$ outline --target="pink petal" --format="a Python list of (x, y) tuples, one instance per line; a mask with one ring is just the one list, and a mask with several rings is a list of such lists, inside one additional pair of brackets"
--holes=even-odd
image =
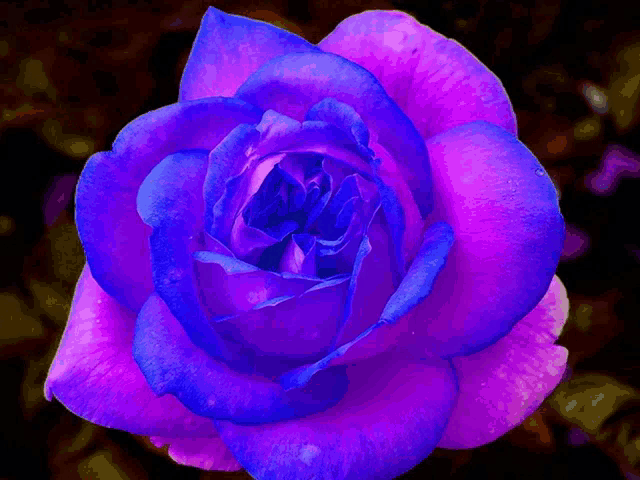
[(569, 304), (565, 288), (558, 277), (554, 276), (548, 291), (538, 305), (527, 315), (502, 339), (480, 352), (464, 357), (454, 357), (452, 361), (457, 373), (459, 385), (459, 395), (445, 432), (437, 447), (452, 449), (473, 448), (491, 442), (519, 424), (536, 409), (561, 380), (565, 370), (568, 352), (564, 347), (554, 345), (568, 316)]
[(473, 55), (456, 41), (451, 40), (421, 24), (404, 12), (371, 10), (345, 19), (326, 37), (318, 45), (323, 51), (337, 54), (358, 64), (373, 73), (391, 97), (410, 118), (420, 133), (426, 138), (458, 125), (477, 120), (485, 120), (506, 129), (513, 134), (517, 133), (516, 118), (506, 93), (499, 79)]
[[(170, 457), (179, 464), (198, 468), (204, 470), (209, 470), (234, 471), (241, 470), (242, 466), (238, 463), (218, 435), (206, 438), (199, 437), (185, 438), (180, 438), (150, 437), (150, 440), (155, 446), (160, 448), (165, 445), (169, 444), (168, 452)], [(210, 427), (214, 429), (213, 422)]]
[(93, 278), (89, 269), (85, 266), (77, 285), (69, 320), (45, 383), (45, 396), (50, 401), (54, 396), (67, 408), (75, 414), (95, 424), (143, 435), (158, 435), (176, 437), (207, 437), (215, 435), (215, 429), (209, 421), (193, 414), (171, 395), (158, 397), (151, 390), (132, 356), (133, 335), (136, 313), (120, 305), (102, 290)]

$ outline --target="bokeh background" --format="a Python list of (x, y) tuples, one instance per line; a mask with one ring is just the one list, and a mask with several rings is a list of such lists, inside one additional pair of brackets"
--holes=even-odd
[[(468, 48), (502, 80), (518, 116), (520, 139), (534, 152), (554, 179), (567, 225), (567, 238), (558, 274), (568, 289), (571, 306), (570, 317), (558, 343), (569, 348), (570, 373), (541, 407), (508, 435), (474, 450), (437, 451), (402, 478), (503, 479), (640, 479), (640, 247), (638, 210), (640, 206), (640, 26), (640, 8), (620, 0), (587, 2), (558, 0), (520, 1), (376, 1), (280, 0), (264, 1), (227, 0), (210, 3), (225, 11), (268, 21), (317, 43), (345, 17), (371, 8), (402, 10)], [(56, 401), (49, 403), (43, 398), (43, 383), (64, 327), (75, 283), (85, 259), (73, 223), (74, 185), (89, 154), (108, 149), (120, 128), (140, 114), (176, 101), (180, 77), (207, 1), (105, 2), (67, 0), (43, 2), (3, 2), (0, 11), (0, 380), (0, 479), (251, 479), (247, 473), (206, 472), (176, 464), (145, 438), (96, 426), (74, 416)]]

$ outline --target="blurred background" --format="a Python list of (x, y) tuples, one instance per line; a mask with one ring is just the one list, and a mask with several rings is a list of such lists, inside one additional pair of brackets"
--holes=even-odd
[(448, 451), (439, 449), (401, 479), (419, 478), (486, 479), (640, 479), (640, 245), (638, 211), (640, 204), (640, 9), (630, 2), (544, 0), (523, 2), (489, 1), (335, 1), (321, 0), (224, 1), (104, 2), (67, 0), (4, 2), (0, 8), (0, 192), (0, 380), (0, 479), (251, 479), (247, 473), (205, 472), (173, 463), (164, 450), (153, 447), (146, 438), (93, 425), (69, 413), (61, 404), (44, 400), (43, 383), (65, 325), (73, 289), (85, 259), (73, 222), (75, 183), (89, 154), (108, 149), (121, 127), (139, 115), (177, 100), (179, 80), (203, 13), (210, 4), (226, 11), (268, 21), (317, 43), (347, 16), (369, 9), (398, 9), (409, 13), (428, 26), (466, 46), (502, 80), (518, 117), (520, 139), (533, 151), (551, 175), (559, 191), (561, 208), (567, 223), (567, 237), (558, 273), (569, 293), (572, 311), (559, 343), (569, 348), (570, 373), (539, 409), (509, 434), (486, 446), (472, 450)]

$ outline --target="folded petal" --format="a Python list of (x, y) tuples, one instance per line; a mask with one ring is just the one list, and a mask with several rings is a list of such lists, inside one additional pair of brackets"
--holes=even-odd
[(293, 420), (253, 426), (243, 426), (227, 421), (214, 421), (223, 441), (241, 465), (255, 478), (289, 480), (305, 479), (328, 480), (366, 480), (395, 478), (413, 467), (429, 455), (442, 434), (455, 399), (457, 389), (454, 373), (448, 362), (438, 359), (427, 362), (417, 362), (399, 351), (388, 353), (348, 367), (349, 388), (343, 399), (334, 406), (315, 414)]
[[(218, 435), (210, 437), (174, 438), (154, 437), (150, 437), (150, 440), (155, 446), (160, 448), (165, 445), (169, 444), (168, 453), (170, 458), (179, 464), (198, 468), (203, 470), (236, 471), (241, 470), (242, 466), (235, 459), (229, 450)], [(210, 421), (212, 430), (216, 429)]]
[(432, 164), (436, 199), (434, 211), (429, 221), (444, 221), (453, 227), (455, 239), (445, 266), (438, 276), (431, 294), (412, 311), (411, 331), (415, 331), (416, 346), (426, 354), (445, 356), (471, 354), (490, 345), (510, 331), (514, 324), (534, 308), (547, 290), (558, 264), (564, 241), (564, 223), (559, 209), (556, 191), (550, 179), (535, 157), (513, 136), (501, 128), (485, 122), (474, 122), (450, 130), (427, 141)]
[(340, 400), (346, 391), (347, 385), (343, 369), (339, 367), (324, 372), (303, 388), (286, 391), (278, 384), (260, 375), (249, 375), (238, 372), (218, 361), (193, 344), (182, 327), (159, 296), (152, 294), (141, 310), (137, 318), (133, 346), (133, 357), (156, 395), (172, 394), (194, 414), (210, 418), (228, 419), (237, 423), (248, 424), (270, 422), (299, 417), (329, 408)]
[(415, 332), (409, 333), (410, 312), (431, 292), (435, 281), (445, 262), (453, 241), (453, 233), (450, 226), (443, 222), (436, 223), (427, 229), (420, 249), (405, 278), (394, 293), (390, 271), (390, 255), (376, 250), (371, 246), (385, 246), (388, 237), (377, 228), (374, 220), (363, 241), (357, 257), (342, 320), (342, 328), (332, 344), (330, 353), (316, 362), (291, 369), (280, 377), (280, 381), (286, 389), (302, 385), (323, 369), (333, 366), (353, 364), (397, 347), (405, 348), (413, 343)]
[(196, 251), (193, 256), (195, 263), (195, 275), (199, 292), (208, 317), (212, 319), (233, 315), (250, 310), (261, 303), (285, 296), (296, 296), (321, 283), (321, 279), (313, 277), (295, 274), (266, 271), (255, 266), (234, 258), (208, 251)]
[[(149, 241), (152, 267), (152, 276), (156, 292), (162, 297), (172, 311), (182, 322), (195, 343), (217, 358), (238, 359), (226, 346), (208, 322), (198, 296), (192, 253), (203, 248), (206, 243), (203, 218), (204, 204), (202, 189), (208, 164), (208, 152), (204, 150), (184, 150), (164, 158), (149, 174), (141, 185), (137, 198), (137, 207), (142, 219), (153, 228)], [(216, 241), (211, 239), (209, 244)]]
[(256, 70), (263, 64), (274, 57), (287, 53), (317, 51), (317, 47), (296, 35), (264, 22), (236, 15), (227, 14), (213, 7), (209, 7), (202, 21), (181, 79), (179, 102), (215, 96), (232, 97), (238, 87)]
[(554, 345), (568, 316), (569, 305), (565, 288), (555, 275), (547, 292), (538, 305), (528, 314), (504, 337), (484, 350), (465, 357), (453, 357), (452, 362), (455, 367), (459, 385), (459, 395), (443, 436), (437, 447), (455, 449), (473, 448), (493, 441), (519, 424), (534, 411), (560, 382), (565, 370), (568, 352), (564, 347)]
[(397, 11), (380, 11), (372, 10), (351, 16), (344, 20), (326, 37), (318, 45), (323, 51), (337, 54), (365, 68), (376, 76), (389, 95), (408, 116), (425, 139), (455, 126), (477, 120), (485, 120), (516, 134), (516, 118), (506, 93), (499, 79), (473, 55), (457, 42), (442, 35), (421, 24), (408, 14)]
[[(215, 329), (223, 337), (242, 344), (250, 349), (258, 356), (281, 356), (289, 360), (298, 360), (298, 366), (313, 358), (317, 359), (328, 353), (328, 348), (337, 332), (343, 312), (349, 284), (349, 276), (343, 275), (326, 280), (297, 295), (275, 297), (256, 305), (250, 310), (222, 319), (215, 324)], [(260, 370), (259, 360), (256, 368)], [(284, 371), (273, 373), (279, 375)]]
[(351, 106), (369, 129), (371, 141), (370, 147), (377, 155), (382, 148), (390, 153), (401, 175), (407, 182), (422, 215), (426, 216), (432, 209), (432, 191), (428, 158), (423, 139), (410, 120), (387, 94), (384, 89), (372, 74), (358, 65), (337, 55), (325, 53), (299, 53), (280, 56), (268, 62), (250, 76), (237, 91), (235, 96), (266, 110), (271, 109), (300, 121), (304, 119), (308, 110), (325, 98), (331, 98)]
[(68, 322), (45, 383), (45, 396), (49, 401), (55, 396), (63, 405), (75, 414), (93, 423), (142, 435), (157, 435), (175, 438), (215, 436), (215, 430), (210, 421), (193, 414), (175, 398), (169, 395), (160, 397), (154, 394), (132, 356), (132, 350), (136, 313), (124, 307), (106, 293), (92, 277), (89, 267), (85, 266), (77, 284)]
[(149, 250), (149, 236), (152, 230), (143, 223), (136, 210), (136, 199), (140, 185), (152, 169), (169, 154), (186, 149), (212, 149), (239, 123), (257, 123), (263, 112), (245, 103), (234, 99), (215, 98), (206, 100), (170, 105), (138, 117), (126, 126), (117, 137), (110, 152), (101, 152), (91, 156), (81, 174), (76, 193), (76, 222), (81, 241), (94, 277), (101, 287), (125, 306), (137, 311), (153, 289)]

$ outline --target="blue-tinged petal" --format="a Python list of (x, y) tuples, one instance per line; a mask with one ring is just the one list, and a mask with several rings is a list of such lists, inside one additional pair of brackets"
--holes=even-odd
[(156, 395), (172, 394), (194, 414), (205, 417), (230, 420), (242, 424), (257, 424), (295, 418), (323, 410), (337, 403), (346, 391), (347, 381), (343, 368), (336, 368), (302, 389), (286, 392), (278, 384), (257, 375), (245, 375), (214, 359), (204, 351), (193, 344), (179, 322), (174, 317), (159, 296), (152, 294), (141, 310), (136, 321), (133, 349), (133, 357)]
[(118, 429), (141, 435), (157, 435), (175, 437), (210, 437), (216, 435), (215, 430), (208, 420), (193, 414), (172, 396), (158, 397), (150, 388), (131, 354), (136, 316), (136, 312), (128, 309), (120, 304), (104, 291), (92, 277), (89, 268), (85, 265), (76, 287), (67, 324), (44, 385), (45, 396), (49, 401), (55, 396), (67, 409), (90, 422), (106, 427)]
[(93, 275), (102, 288), (124, 305), (137, 311), (153, 289), (149, 252), (149, 236), (152, 230), (143, 223), (136, 210), (136, 199), (140, 185), (152, 169), (169, 154), (186, 149), (212, 149), (239, 123), (257, 123), (263, 113), (257, 108), (235, 99), (214, 98), (206, 100), (170, 105), (140, 116), (127, 125), (115, 139), (111, 152), (100, 152), (90, 157), (81, 175), (76, 192), (76, 221), (80, 238)]
[(188, 150), (167, 156), (154, 168), (141, 185), (137, 199), (139, 212), (144, 221), (154, 228), (149, 240), (151, 254), (152, 274), (155, 290), (163, 299), (176, 317), (182, 321), (186, 330), (196, 344), (217, 358), (231, 359), (232, 353), (208, 323), (198, 297), (194, 272), (194, 263), (191, 257), (192, 252), (203, 247), (204, 240), (203, 223), (204, 202), (201, 192), (208, 164), (208, 152), (204, 150)]
[(239, 462), (254, 478), (265, 480), (294, 480), (305, 479), (328, 480), (371, 480), (396, 478), (418, 464), (432, 452), (442, 434), (455, 401), (457, 390), (455, 374), (448, 362), (440, 359), (417, 361), (400, 350), (378, 356), (346, 368), (350, 387), (340, 403), (321, 412), (291, 421), (252, 426), (240, 426), (228, 421), (213, 421), (223, 440)]
[(444, 267), (435, 283), (433, 292), (415, 308), (411, 328), (424, 351), (439, 355), (468, 355), (487, 347), (509, 332), (516, 323), (536, 306), (547, 290), (558, 264), (564, 241), (564, 224), (553, 183), (537, 160), (526, 147), (507, 131), (486, 122), (474, 122), (450, 130), (430, 139), (427, 143), (433, 162), (436, 207), (430, 221), (446, 221), (453, 228), (456, 238)]
[(429, 163), (424, 141), (409, 119), (388, 95), (373, 74), (356, 64), (336, 55), (325, 53), (296, 53), (280, 56), (268, 62), (248, 78), (246, 82), (237, 90), (235, 96), (265, 109), (277, 109), (280, 113), (301, 121), (309, 109), (327, 97), (352, 106), (368, 128), (371, 136), (371, 149), (379, 156), (379, 146), (390, 153), (407, 183), (423, 217), (431, 211), (433, 199)]
[(228, 237), (236, 214), (246, 199), (241, 193), (248, 187), (248, 175), (245, 170), (247, 165), (246, 151), (258, 140), (259, 134), (254, 125), (242, 124), (236, 127), (211, 151), (203, 189), (205, 204), (205, 229), (210, 235), (228, 245)]
[(443, 222), (438, 222), (430, 226), (425, 233), (422, 245), (405, 276), (396, 291), (392, 294), (383, 311), (380, 320), (387, 323), (393, 324), (401, 317), (407, 313), (427, 297), (431, 291), (436, 277), (445, 265), (447, 255), (453, 243), (454, 233), (450, 226)]
[(293, 234), (286, 247), (280, 262), (280, 267), (279, 271), (283, 271), (311, 276), (316, 276), (316, 240), (314, 236), (304, 233), (302, 234)]
[(392, 251), (393, 259), (392, 266), (394, 278), (394, 286), (398, 287), (405, 274), (405, 260), (403, 254), (403, 242), (406, 226), (405, 215), (398, 197), (392, 188), (385, 184), (381, 178), (376, 175), (374, 179), (379, 191), (381, 204), (385, 214), (387, 227), (391, 238)]
[(332, 349), (354, 339), (369, 327), (377, 322), (387, 301), (395, 289), (393, 282), (393, 262), (391, 242), (385, 223), (382, 208), (378, 206), (363, 236), (353, 264), (353, 269), (345, 313), (341, 321), (341, 330), (332, 343)]
[[(441, 270), (453, 241), (453, 232), (446, 223), (441, 222), (431, 226), (425, 233), (422, 245), (407, 274), (396, 291), (389, 296), (373, 290), (374, 281), (377, 288), (383, 273), (381, 269), (375, 272), (372, 266), (382, 267), (374, 262), (377, 258), (376, 254), (369, 255), (373, 250), (369, 235), (373, 238), (376, 246), (384, 245), (374, 222), (363, 241), (354, 266), (354, 272), (348, 294), (344, 319), (344, 326), (332, 345), (332, 352), (322, 359), (312, 364), (299, 367), (283, 375), (280, 380), (285, 388), (295, 388), (303, 385), (324, 368), (339, 364), (347, 364), (354, 360), (360, 360), (383, 352), (395, 346), (392, 340), (404, 335), (406, 324), (399, 325), (394, 335), (385, 335), (384, 330), (396, 330), (396, 323), (429, 295), (438, 274)], [(381, 296), (385, 307), (379, 307), (380, 301)], [(371, 315), (378, 314), (373, 322)], [(360, 298), (353, 298), (359, 293)], [(364, 307), (370, 310), (364, 312)]]
[(471, 53), (458, 43), (432, 30), (403, 11), (365, 11), (345, 19), (326, 37), (317, 45), (324, 51), (336, 54), (355, 62), (373, 73), (390, 96), (405, 112), (425, 139), (458, 125), (478, 120), (485, 120), (516, 134), (516, 118), (506, 93), (499, 79)]
[(351, 106), (331, 98), (325, 98), (311, 107), (306, 113), (304, 119), (308, 121), (321, 121), (335, 125), (339, 127), (343, 130), (352, 134), (357, 143), (368, 148), (369, 140), (369, 131), (365, 124), (355, 110)]
[(296, 274), (278, 273), (262, 270), (255, 266), (238, 259), (211, 252), (198, 251), (193, 254), (198, 289), (202, 303), (209, 318), (223, 317), (236, 314), (250, 310), (260, 303), (276, 298), (286, 296), (296, 296), (322, 282), (317, 278)]
[(227, 14), (213, 7), (209, 7), (202, 21), (182, 76), (179, 100), (184, 101), (216, 96), (232, 97), (239, 86), (256, 70), (267, 61), (279, 55), (296, 52), (318, 51), (317, 47), (296, 35), (264, 22), (240, 16)]
[(138, 214), (146, 224), (152, 227), (160, 226), (171, 213), (175, 212), (188, 217), (186, 220), (200, 223), (204, 212), (204, 203), (202, 197), (202, 181), (207, 169), (209, 153), (207, 150), (184, 150), (170, 155), (161, 161), (147, 176), (140, 187), (136, 201)]
[[(221, 319), (215, 323), (215, 329), (224, 338), (248, 347), (256, 357), (256, 371), (261, 372), (263, 368), (259, 359), (266, 356), (278, 356), (289, 362), (297, 361), (296, 367), (311, 362), (319, 360), (328, 353), (328, 348), (332, 339), (336, 335), (344, 308), (349, 282), (349, 275), (342, 275), (323, 281), (299, 294), (273, 298), (255, 305), (252, 309)], [(270, 372), (271, 375), (280, 375), (289, 369), (284, 369), (277, 372)]]

